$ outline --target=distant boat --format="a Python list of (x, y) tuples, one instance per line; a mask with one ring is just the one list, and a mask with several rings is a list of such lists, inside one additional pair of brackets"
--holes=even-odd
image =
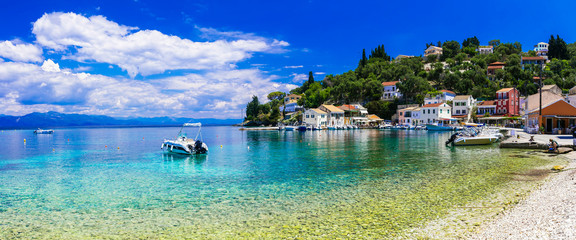
[(450, 126), (441, 126), (430, 124), (426, 124), (426, 127), (428, 131), (453, 131), (454, 129), (454, 127)]
[[(208, 148), (206, 144), (201, 140), (201, 132), (200, 128), (202, 123), (185, 123), (181, 128), (176, 138), (171, 140), (165, 139), (163, 143), (161, 148), (166, 152), (171, 153), (191, 155), (196, 154), (205, 154), (208, 152)], [(198, 133), (194, 139), (188, 138), (183, 131), (184, 127), (199, 127)]]
[(40, 129), (34, 130), (35, 135), (36, 134), (53, 134), (54, 130), (50, 129), (42, 129), (38, 128)]
[(303, 125), (299, 126), (298, 126), (297, 130), (303, 132), (307, 130), (307, 127)]
[(284, 127), (285, 131), (294, 131), (295, 127), (293, 126), (286, 126)]

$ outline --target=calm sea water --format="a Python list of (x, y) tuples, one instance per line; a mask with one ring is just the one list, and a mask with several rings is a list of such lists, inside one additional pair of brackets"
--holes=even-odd
[[(306, 221), (321, 221), (323, 216), (331, 216), (344, 226), (347, 222), (347, 213), (369, 201), (387, 202), (398, 205), (412, 188), (417, 190), (436, 179), (450, 178), (455, 168), (468, 172), (472, 169), (487, 169), (498, 166), (498, 161), (506, 152), (494, 146), (448, 148), (443, 145), (450, 133), (433, 133), (424, 131), (354, 130), (300, 132), (257, 131), (243, 132), (233, 127), (202, 127), (202, 135), (210, 150), (208, 155), (189, 157), (162, 154), (160, 148), (163, 138), (173, 138), (180, 128), (91, 128), (57, 129), (53, 135), (34, 135), (31, 130), (5, 130), (0, 133), (1, 150), (0, 155), (0, 227), (5, 237), (24, 236), (63, 237), (144, 236), (166, 233), (183, 232), (182, 236), (229, 237), (244, 233), (251, 237), (264, 236), (263, 231), (273, 235), (280, 228), (306, 225)], [(191, 129), (189, 135), (195, 135), (195, 129)], [(230, 235), (220, 235), (225, 231)]]

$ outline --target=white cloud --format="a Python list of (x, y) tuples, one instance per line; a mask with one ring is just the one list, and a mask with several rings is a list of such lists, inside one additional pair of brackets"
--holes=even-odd
[(303, 82), (303, 81), (308, 79), (309, 76), (306, 74), (301, 74), (293, 73), (289, 76), (292, 77), (292, 81), (295, 83), (299, 83)]
[(284, 66), (284, 68), (288, 69), (292, 69), (303, 68), (303, 65), (298, 65), (296, 66)]
[(14, 61), (25, 62), (40, 62), (44, 59), (42, 56), (43, 52), (41, 48), (35, 45), (31, 44), (19, 43), (15, 43), (11, 41), (4, 41), (0, 43), (0, 57), (6, 58)]
[(240, 111), (250, 100), (252, 95), (256, 95), (264, 101), (268, 93), (274, 91), (282, 91), (287, 92), (297, 86), (290, 84), (285, 84), (274, 82), (280, 77), (267, 75), (258, 69), (236, 70), (223, 70), (213, 71), (203, 74), (193, 74), (146, 81), (140, 81), (126, 78), (118, 79), (95, 74), (65, 72), (59, 69), (58, 64), (46, 59), (42, 66), (25, 63), (4, 62), (0, 64), (0, 103), (3, 107), (0, 114), (21, 115), (36, 111), (57, 111), (67, 113), (98, 114), (113, 116), (175, 116), (205, 118), (209, 117), (222, 118), (240, 118)]
[(316, 72), (313, 74), (318, 75), (324, 75), (327, 73), (323, 72)]
[(265, 52), (269, 53), (282, 51), (282, 47), (289, 46), (287, 42), (276, 40), (271, 40), (253, 35), (239, 32), (220, 32), (216, 30), (204, 28), (200, 30), (211, 36), (228, 36), (237, 40), (217, 40), (209, 42), (196, 42), (175, 36), (166, 35), (156, 30), (139, 30), (134, 27), (124, 26), (108, 20), (102, 16), (87, 17), (73, 13), (50, 13), (43, 16), (34, 23), (33, 32), (36, 36), (38, 44), (48, 48), (67, 53), (69, 59), (80, 61), (93, 61), (117, 65), (124, 70), (132, 77), (140, 74), (144, 76), (163, 73), (167, 70), (180, 69), (204, 70), (211, 69), (226, 69), (238, 62), (251, 57), (254, 52)]

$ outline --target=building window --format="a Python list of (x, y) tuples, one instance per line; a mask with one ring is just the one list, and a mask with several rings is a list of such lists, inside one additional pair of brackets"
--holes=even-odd
[(436, 113), (434, 108), (432, 111), (433, 115), (434, 114)]

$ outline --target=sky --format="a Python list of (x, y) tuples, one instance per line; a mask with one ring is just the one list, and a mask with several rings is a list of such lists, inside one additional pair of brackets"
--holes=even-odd
[(65, 113), (93, 114), (117, 117), (149, 117), (166, 116), (200, 118), (242, 118), (243, 109), (254, 95), (265, 103), (267, 94), (274, 91), (287, 92), (307, 80), (310, 70), (318, 81), (330, 74), (339, 74), (355, 69), (363, 49), (369, 50), (383, 44), (389, 56), (406, 55), (422, 55), (426, 43), (450, 40), (460, 41), (477, 35), (482, 45), (495, 38), (503, 42), (520, 42), (526, 52), (539, 42), (547, 42), (551, 34), (558, 35), (568, 43), (576, 42), (576, 14), (572, 14), (576, 2), (570, 1), (388, 1), (318, 1), (314, 0), (272, 1), (173, 0), (153, 1), (140, 0), (52, 1), (0, 1), (0, 114), (20, 116), (33, 112), (55, 111)]

